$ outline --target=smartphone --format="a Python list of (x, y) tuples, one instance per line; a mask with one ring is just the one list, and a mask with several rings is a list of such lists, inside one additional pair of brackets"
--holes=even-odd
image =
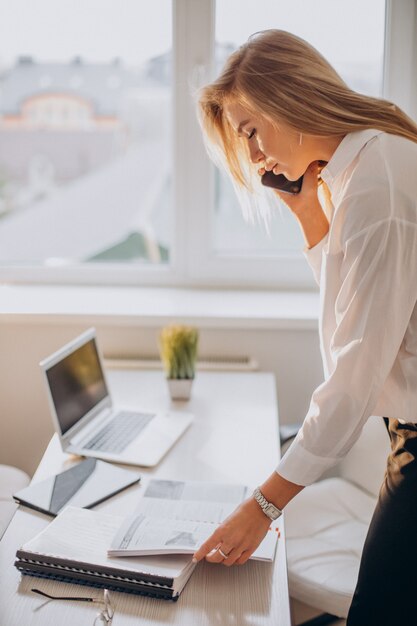
[(303, 175), (298, 180), (294, 181), (289, 181), (283, 174), (275, 175), (271, 169), (271, 171), (267, 171), (262, 175), (261, 180), (262, 184), (268, 187), (276, 189), (280, 191), (292, 194), (298, 194), (302, 187)]

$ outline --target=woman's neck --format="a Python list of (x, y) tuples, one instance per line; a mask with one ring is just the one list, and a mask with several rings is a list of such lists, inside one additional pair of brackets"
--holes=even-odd
[(316, 139), (316, 144), (317, 152), (320, 156), (317, 157), (317, 160), (328, 162), (331, 158), (342, 141), (346, 135), (336, 135), (338, 136), (318, 137)]

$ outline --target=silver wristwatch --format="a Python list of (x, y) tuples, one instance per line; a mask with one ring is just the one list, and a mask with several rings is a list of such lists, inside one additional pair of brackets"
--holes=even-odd
[(281, 510), (271, 503), (267, 501), (263, 495), (258, 487), (253, 491), (253, 496), (261, 508), (264, 514), (272, 520), (276, 520), (278, 518), (282, 515), (282, 510)]

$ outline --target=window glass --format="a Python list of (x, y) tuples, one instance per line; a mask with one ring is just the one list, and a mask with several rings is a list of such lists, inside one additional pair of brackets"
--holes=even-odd
[[(385, 0), (349, 0), (316, 0), (310, 3), (303, 0), (256, 0), (216, 0), (216, 73), (219, 73), (227, 57), (253, 33), (266, 29), (275, 28), (289, 31), (305, 39), (321, 52), (352, 88), (363, 93), (380, 96), (382, 91), (385, 15)], [(226, 175), (216, 171), (216, 187), (215, 204), (212, 220), (213, 246), (218, 255), (272, 255), (299, 251), (305, 245), (297, 222), (285, 207), (273, 213), (270, 223), (270, 237), (261, 223), (254, 225), (245, 222), (230, 182)]]
[(167, 263), (170, 254), (173, 211), (171, 188), (171, 99), (172, 21), (170, 0), (154, 0), (150, 4), (134, 0), (75, 0), (69, 3), (50, 0), (0, 0), (0, 264), (56, 265), (87, 262)]

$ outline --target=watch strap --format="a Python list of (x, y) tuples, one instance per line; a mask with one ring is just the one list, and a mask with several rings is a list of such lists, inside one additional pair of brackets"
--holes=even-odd
[(253, 491), (253, 496), (256, 501), (259, 505), (266, 516), (270, 518), (271, 520), (275, 520), (282, 515), (282, 511), (277, 507), (266, 499), (261, 492), (259, 486)]

